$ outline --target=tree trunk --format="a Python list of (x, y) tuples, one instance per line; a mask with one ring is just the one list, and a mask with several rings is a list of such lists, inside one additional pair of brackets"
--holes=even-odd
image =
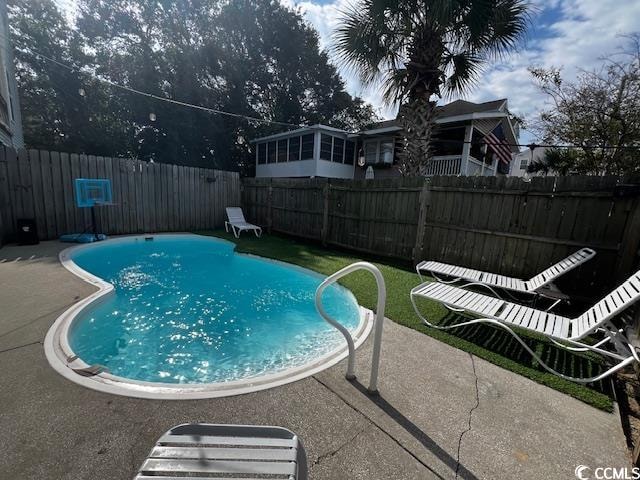
[(431, 102), (423, 96), (419, 96), (410, 99), (400, 107), (397, 119), (403, 129), (402, 136), (402, 143), (403, 149), (399, 154), (399, 171), (404, 176), (420, 176), (425, 174), (427, 164), (431, 159), (431, 138), (435, 116), (435, 102)]

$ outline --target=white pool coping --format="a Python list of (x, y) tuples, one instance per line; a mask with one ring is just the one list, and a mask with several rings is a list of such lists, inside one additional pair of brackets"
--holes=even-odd
[[(106, 393), (139, 398), (173, 400), (199, 399), (225, 397), (249, 393), (284, 385), (313, 375), (332, 366), (348, 356), (347, 343), (340, 347), (303, 365), (283, 370), (272, 374), (262, 375), (234, 381), (202, 384), (180, 384), (139, 381), (103, 372), (93, 376), (84, 376), (73, 370), (90, 367), (80, 357), (68, 362), (75, 354), (68, 343), (68, 334), (73, 322), (88, 306), (105, 299), (114, 291), (113, 285), (79, 267), (70, 257), (79, 250), (110, 243), (118, 243), (137, 238), (164, 236), (193, 236), (217, 242), (234, 244), (223, 239), (189, 233), (161, 233), (151, 234), (123, 236), (95, 243), (77, 245), (65, 249), (59, 253), (59, 260), (65, 268), (85, 281), (98, 287), (98, 291), (78, 302), (61, 314), (47, 332), (44, 343), (45, 354), (51, 366), (64, 377), (82, 386)], [(356, 349), (365, 341), (372, 329), (374, 316), (372, 311), (359, 305), (360, 315), (360, 322), (353, 335)], [(235, 255), (243, 255), (255, 257), (261, 260), (285, 265), (291, 268), (295, 268), (317, 277), (324, 278), (321, 274), (299, 266), (259, 256), (234, 252)]]

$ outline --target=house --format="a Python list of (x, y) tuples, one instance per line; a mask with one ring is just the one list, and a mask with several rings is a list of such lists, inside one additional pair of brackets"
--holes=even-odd
[(528, 173), (527, 170), (530, 164), (544, 162), (547, 150), (547, 147), (536, 147), (533, 151), (528, 148), (514, 155), (514, 158), (512, 168), (510, 172), (510, 176), (514, 176), (526, 178), (543, 175), (541, 172), (535, 173)]
[(13, 52), (9, 39), (10, 37), (6, 2), (0, 2), (0, 142), (7, 146), (15, 148), (24, 148), (24, 143), (18, 93), (15, 75)]
[[(426, 168), (425, 175), (460, 175), (464, 176), (505, 174), (509, 172), (510, 156), (519, 150), (516, 146), (519, 133), (518, 124), (509, 112), (506, 98), (478, 104), (462, 100), (458, 100), (436, 108), (435, 128), (432, 137), (433, 158)], [(373, 166), (375, 179), (399, 175), (398, 168), (398, 155), (401, 149), (400, 134), (402, 130), (395, 119), (376, 124), (358, 134), (364, 160), (359, 160), (363, 168), (356, 169), (354, 178), (364, 178), (366, 169), (369, 165)], [(504, 161), (500, 161), (493, 148), (483, 147), (496, 141), (503, 143), (495, 148), (500, 148)]]
[[(255, 145), (256, 177), (318, 177), (362, 179), (369, 166), (373, 169), (374, 178), (398, 176), (399, 155), (402, 148), (401, 134), (402, 130), (395, 119), (377, 123), (362, 131), (353, 133), (323, 125), (315, 125), (252, 140)], [(512, 155), (517, 152), (518, 124), (509, 112), (506, 98), (478, 104), (461, 100), (437, 107), (432, 145), (434, 157), (426, 168), (425, 175), (487, 175), (508, 174)]]

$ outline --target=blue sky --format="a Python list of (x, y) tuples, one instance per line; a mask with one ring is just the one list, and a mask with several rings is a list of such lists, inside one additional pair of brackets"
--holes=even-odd
[[(513, 112), (527, 119), (533, 119), (545, 105), (546, 98), (537, 90), (527, 69), (529, 66), (562, 68), (565, 78), (574, 79), (580, 70), (590, 70), (602, 65), (602, 58), (613, 54), (621, 48), (625, 42), (621, 35), (640, 31), (640, 0), (530, 0), (535, 11), (532, 20), (532, 25), (525, 45), (502, 62), (491, 65), (484, 71), (476, 86), (465, 98), (477, 102), (506, 97)], [(340, 10), (352, 0), (280, 0), (285, 4), (299, 8), (308, 22), (316, 28), (320, 35), (322, 48), (328, 48), (331, 32), (336, 24)], [(378, 89), (364, 89), (353, 72), (341, 71), (350, 92), (361, 96), (374, 105), (381, 116), (392, 119), (397, 109), (383, 104)], [(525, 131), (521, 137), (524, 143), (532, 140), (532, 135)]]

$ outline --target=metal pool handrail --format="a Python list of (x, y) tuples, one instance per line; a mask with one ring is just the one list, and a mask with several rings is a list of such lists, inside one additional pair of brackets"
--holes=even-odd
[(365, 262), (356, 262), (336, 272), (327, 278), (318, 286), (315, 296), (315, 305), (318, 312), (323, 318), (327, 322), (341, 332), (347, 341), (348, 349), (348, 360), (346, 377), (349, 381), (355, 379), (355, 347), (354, 342), (349, 330), (328, 315), (324, 309), (321, 302), (322, 294), (327, 287), (341, 278), (357, 270), (365, 270), (370, 272), (375, 278), (377, 285), (377, 302), (376, 315), (374, 323), (374, 339), (371, 371), (368, 391), (371, 393), (377, 393), (377, 379), (378, 375), (383, 323), (386, 300), (386, 287), (384, 279), (379, 269), (371, 263)]

